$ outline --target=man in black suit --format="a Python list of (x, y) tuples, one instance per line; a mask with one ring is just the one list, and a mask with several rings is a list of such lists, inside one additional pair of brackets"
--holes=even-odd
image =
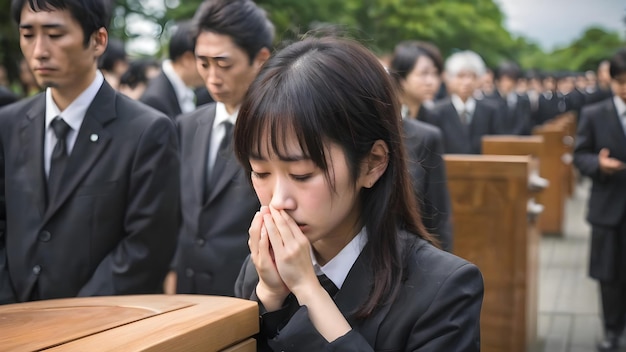
[(611, 79), (609, 71), (609, 60), (604, 60), (599, 63), (597, 70), (597, 75), (593, 75), (595, 78), (593, 86), (590, 90), (586, 100), (586, 104), (592, 104), (603, 100), (613, 96), (611, 89)]
[(519, 95), (516, 91), (516, 87), (518, 82), (522, 75), (521, 70), (517, 64), (513, 62), (503, 62), (494, 71), (496, 88), (491, 96), (485, 98), (492, 103), (498, 110), (499, 122), (499, 131), (504, 134), (519, 135), (530, 135), (531, 131), (531, 118), (530, 101), (525, 95)]
[(499, 134), (497, 110), (483, 100), (474, 99), (473, 96), (478, 87), (481, 77), (485, 71), (485, 64), (478, 54), (471, 51), (464, 51), (453, 54), (446, 60), (445, 69), (446, 85), (451, 96), (436, 103), (430, 115), (424, 121), (438, 127), (442, 132), (444, 143), (444, 152), (451, 154), (481, 154), (482, 135)]
[(4, 178), (0, 222), (6, 222), (6, 230), (0, 234), (0, 302), (5, 303), (65, 297), (151, 293), (159, 291), (175, 248), (179, 214), (179, 163), (176, 131), (172, 121), (160, 113), (114, 91), (97, 69), (96, 60), (106, 48), (108, 38), (107, 27), (111, 12), (111, 2), (106, 0), (71, 0), (30, 2), (25, 0), (12, 0), (12, 14), (19, 27), (21, 49), (37, 80), (46, 92), (0, 109), (0, 159)]
[(600, 351), (617, 351), (619, 338), (626, 324), (626, 49), (622, 49), (610, 61), (611, 88), (616, 96), (583, 108), (578, 129), (574, 154), (574, 163), (583, 175), (591, 177), (593, 184), (588, 204), (587, 219), (592, 228), (590, 263), (590, 276), (599, 281), (602, 301), (605, 338), (597, 345)]
[(163, 61), (161, 73), (150, 81), (141, 97), (140, 101), (162, 112), (173, 119), (182, 113), (188, 113), (194, 111), (196, 107), (196, 97), (194, 89), (204, 83), (197, 71), (194, 53), (194, 43), (191, 23), (181, 21), (172, 35), (169, 46), (169, 60)]
[(260, 204), (242, 167), (238, 164), (231, 146), (232, 128), (237, 118), (240, 105), (248, 88), (264, 63), (269, 58), (273, 37), (273, 27), (266, 17), (265, 12), (250, 0), (213, 0), (205, 2), (199, 7), (195, 16), (197, 36), (195, 44), (198, 71), (204, 80), (208, 90), (216, 101), (198, 109), (195, 112), (177, 117), (181, 148), (182, 176), (181, 191), (183, 223), (180, 232), (176, 258), (174, 262), (175, 272), (170, 273), (165, 286), (167, 292), (208, 294), (233, 296), (235, 281), (243, 262), (248, 254), (248, 230), (255, 213), (259, 210)]

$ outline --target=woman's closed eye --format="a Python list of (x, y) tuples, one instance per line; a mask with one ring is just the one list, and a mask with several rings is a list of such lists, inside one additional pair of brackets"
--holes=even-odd
[(310, 173), (306, 174), (301, 174), (295, 175), (297, 174), (291, 174), (290, 176), (296, 181), (300, 182), (304, 182), (310, 179), (312, 175), (313, 174)]
[(253, 170), (252, 169), (251, 174), (253, 178), (262, 179), (266, 178), (269, 174), (270, 173), (261, 172), (257, 172)]

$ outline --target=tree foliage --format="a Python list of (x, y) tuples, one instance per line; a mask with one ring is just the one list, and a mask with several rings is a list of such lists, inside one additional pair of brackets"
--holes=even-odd
[(522, 64), (527, 67), (538, 67), (548, 70), (557, 70), (578, 71), (595, 70), (601, 61), (610, 57), (613, 53), (626, 44), (617, 32), (607, 31), (601, 28), (595, 27), (590, 27), (580, 37), (572, 41), (571, 45), (555, 49), (552, 53), (545, 54), (539, 51), (529, 52), (523, 58)]
[(21, 53), (19, 47), (19, 39), (15, 24), (12, 19), (9, 11), (11, 2), (10, 0), (0, 0), (0, 8), (7, 10), (3, 11), (0, 11), (0, 63), (6, 68), (10, 80), (15, 81), (18, 77), (18, 63), (21, 58)]

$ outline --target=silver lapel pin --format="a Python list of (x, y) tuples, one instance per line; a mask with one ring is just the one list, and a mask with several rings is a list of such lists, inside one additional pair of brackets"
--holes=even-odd
[(96, 134), (91, 134), (90, 136), (90, 140), (93, 142), (97, 142), (99, 138), (100, 137)]

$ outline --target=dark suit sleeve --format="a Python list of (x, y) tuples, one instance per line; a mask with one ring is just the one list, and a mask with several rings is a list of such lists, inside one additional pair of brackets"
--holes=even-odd
[(423, 205), (422, 216), (424, 225), (428, 231), (437, 235), (441, 243), (441, 248), (451, 253), (453, 241), (452, 226), (450, 217), (451, 213), (451, 203), (447, 183), (447, 179), (445, 165), (443, 158), (444, 150), (441, 132), (437, 131), (431, 134), (425, 144), (425, 149), (424, 158), (421, 163), (426, 172), (426, 179), (424, 183)]
[(13, 290), (9, 275), (7, 264), (6, 241), (6, 215), (5, 192), (4, 150), (2, 140), (0, 140), (0, 304), (15, 303), (16, 301), (15, 294)]
[(163, 117), (153, 121), (146, 129), (140, 138), (133, 162), (129, 185), (124, 227), (126, 231), (125, 237), (109, 255), (101, 262), (90, 280), (79, 292), (79, 296), (143, 293), (153, 293), (159, 290), (172, 258), (176, 246), (180, 204), (179, 193), (180, 164), (178, 152), (178, 143), (174, 126), (171, 120)]
[(145, 95), (140, 98), (141, 102), (165, 114), (172, 119), (176, 117), (177, 113), (171, 110), (164, 101), (165, 97), (159, 99), (159, 97), (151, 95)]
[(413, 328), (407, 344), (407, 351), (426, 352), (452, 351), (459, 352), (480, 352), (480, 314), (484, 290), (482, 275), (476, 266), (472, 264), (465, 264), (450, 274), (441, 286), (429, 307), (416, 323)]
[(598, 180), (602, 175), (599, 168), (598, 153), (600, 151), (596, 151), (596, 142), (594, 138), (595, 134), (593, 120), (592, 122), (594, 109), (583, 109), (577, 131), (574, 153), (574, 164), (582, 174)]

